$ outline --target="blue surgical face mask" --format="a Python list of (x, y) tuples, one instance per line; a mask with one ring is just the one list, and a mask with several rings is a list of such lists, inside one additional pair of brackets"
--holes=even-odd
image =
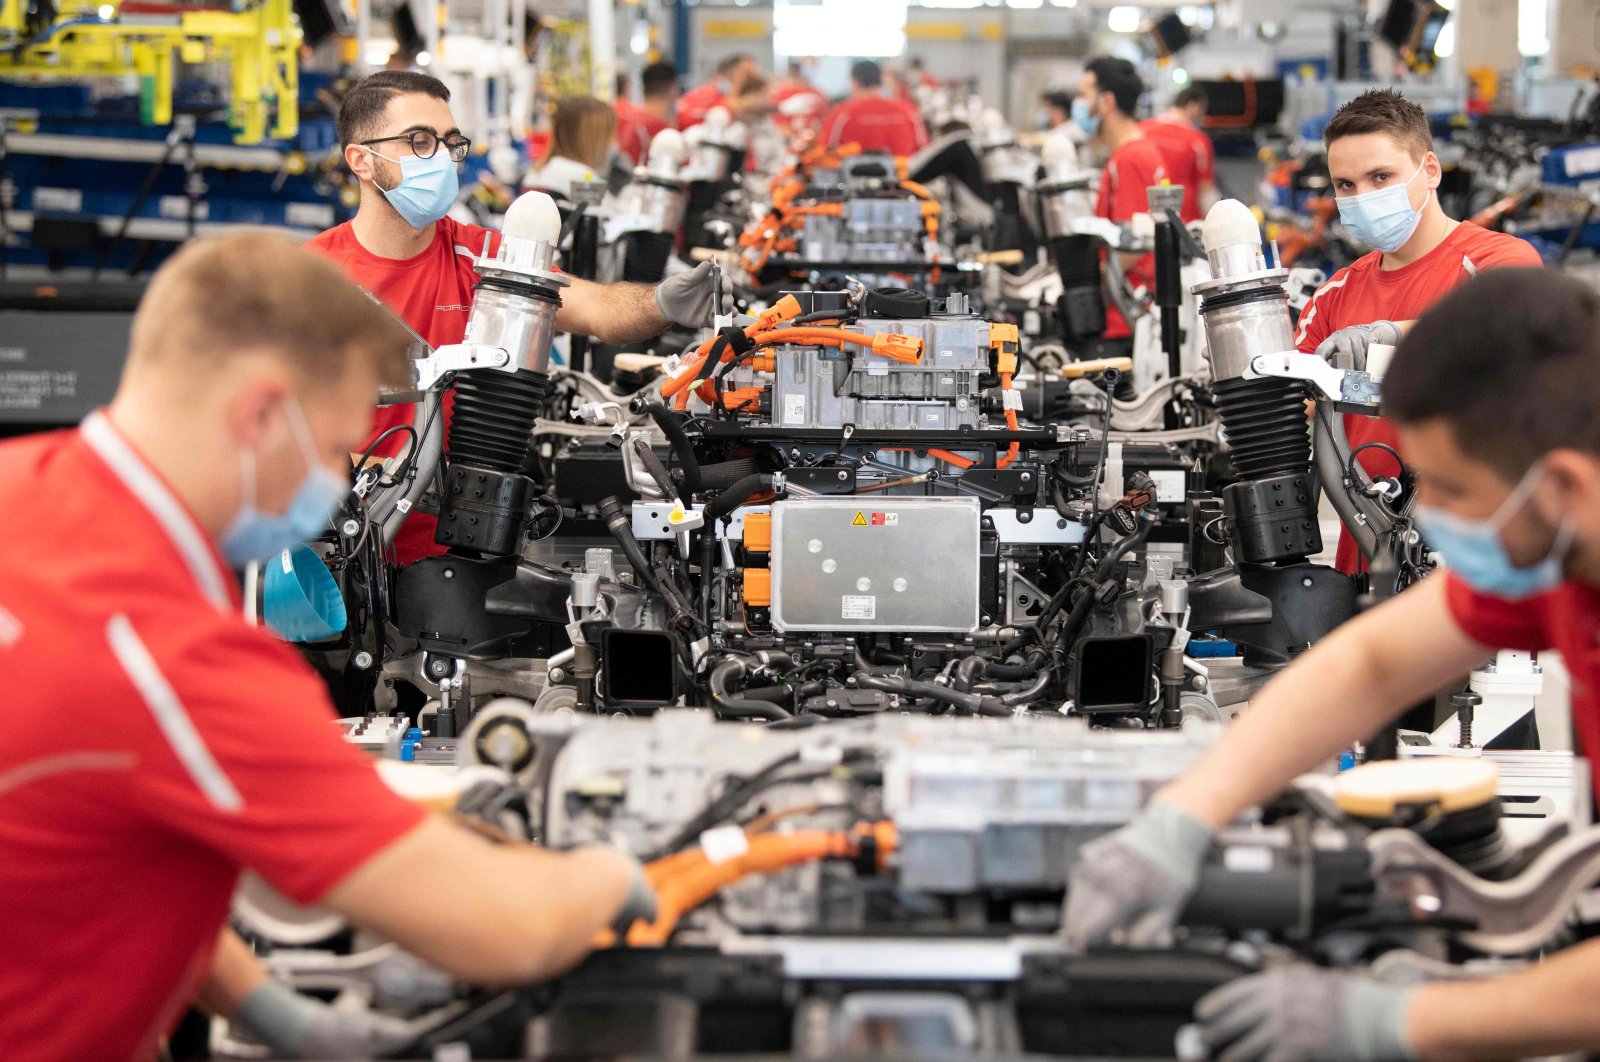
[[(1336, 197), (1341, 221), (1350, 235), (1359, 241), (1384, 253), (1394, 253), (1409, 240), (1422, 220), (1422, 208), (1413, 209), (1410, 204), (1409, 186), (1424, 170), (1425, 160), (1409, 180), (1401, 185), (1393, 185), (1358, 195)], [(1431, 188), (1423, 204), (1424, 208), (1432, 194)]]
[(1500, 531), (1527, 502), (1543, 468), (1536, 464), (1490, 518), (1479, 521), (1469, 520), (1439, 509), (1419, 506), (1414, 516), (1429, 545), (1442, 554), (1449, 569), (1474, 589), (1488, 595), (1516, 601), (1550, 590), (1562, 582), (1564, 562), (1571, 546), (1574, 532), (1569, 519), (1564, 519), (1549, 554), (1534, 566), (1519, 568), (1513, 564), (1501, 540)]
[(1089, 102), (1081, 97), (1073, 99), (1071, 111), (1073, 120), (1091, 137), (1097, 135), (1100, 122), (1099, 118), (1091, 113)]
[(413, 155), (392, 159), (370, 148), (371, 154), (400, 166), (402, 177), (400, 183), (391, 189), (378, 188), (409, 226), (421, 230), (445, 217), (459, 193), (457, 166), (446, 147), (441, 143), (430, 158), (423, 159)]
[(351, 489), (345, 480), (329, 471), (318, 458), (313, 438), (298, 401), (291, 396), (286, 405), (286, 412), (307, 469), (306, 475), (286, 510), (281, 514), (266, 513), (255, 506), (257, 489), (255, 455), (247, 450), (241, 453), (244, 503), (223, 535), (220, 547), (229, 563), (240, 569), (250, 562), (264, 562), (293, 546), (306, 542), (324, 529), (338, 504)]

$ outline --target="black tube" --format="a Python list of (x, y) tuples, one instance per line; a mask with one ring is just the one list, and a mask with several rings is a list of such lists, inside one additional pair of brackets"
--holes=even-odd
[(650, 562), (644, 553), (642, 546), (632, 532), (630, 518), (617, 496), (608, 496), (600, 501), (599, 510), (601, 517), (618, 543), (640, 582), (648, 589), (657, 594), (661, 594), (661, 588), (655, 577)]
[(954, 688), (962, 692), (969, 692), (976, 681), (987, 673), (987, 661), (977, 655), (962, 660), (956, 667), (954, 677)]
[(641, 411), (648, 414), (664, 434), (672, 448), (682, 470), (682, 480), (678, 492), (680, 498), (687, 506), (692, 500), (692, 495), (701, 489), (700, 465), (692, 445), (675, 414), (660, 402), (648, 402), (641, 405)]
[(852, 677), (859, 687), (930, 699), (955, 706), (976, 714), (996, 716), (1008, 716), (1013, 713), (997, 698), (962, 692), (951, 688), (898, 676), (878, 676), (859, 670)]
[(636, 437), (633, 442), (635, 453), (651, 478), (667, 497), (677, 493), (677, 486), (673, 482), (667, 468), (657, 456), (648, 442), (641, 437)]
[(1155, 264), (1155, 302), (1159, 310), (1162, 348), (1167, 356), (1170, 377), (1176, 378), (1182, 374), (1179, 312), (1182, 300), (1180, 273), (1180, 253), (1176, 219), (1169, 214), (1157, 221), (1154, 242)]
[(705, 505), (703, 515), (707, 523), (723, 518), (758, 493), (773, 489), (774, 477), (770, 474), (758, 474), (747, 476), (725, 490)]
[(744, 677), (747, 672), (745, 662), (735, 658), (724, 661), (716, 666), (711, 673), (709, 683), (713, 704), (719, 715), (731, 718), (753, 718), (769, 720), (778, 720), (790, 718), (792, 714), (774, 704), (733, 694), (729, 689), (729, 682)]
[(1025, 688), (1001, 696), (1000, 700), (1003, 705), (1015, 707), (1023, 704), (1037, 696), (1049, 682), (1050, 677), (1048, 673), (1041, 673)]
[(715, 529), (710, 526), (701, 529), (700, 548), (700, 615), (702, 622), (709, 626), (712, 621), (712, 571), (716, 563), (717, 547)]

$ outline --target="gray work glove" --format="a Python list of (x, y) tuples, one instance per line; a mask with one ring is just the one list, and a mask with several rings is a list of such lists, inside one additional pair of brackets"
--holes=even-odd
[(1405, 1034), (1405, 1014), (1415, 988), (1385, 984), (1370, 977), (1299, 965), (1238, 979), (1211, 992), (1198, 1002), (1195, 1013), (1202, 1024), (1201, 1037), (1209, 1057), (1226, 1062), (1399, 1062), (1415, 1058)]
[(635, 861), (633, 867), (633, 876), (622, 906), (613, 920), (612, 928), (620, 942), (636, 921), (655, 922), (659, 912), (659, 902), (656, 892), (646, 876), (643, 865)]
[(1401, 338), (1399, 326), (1394, 321), (1382, 320), (1366, 324), (1351, 326), (1333, 332), (1316, 349), (1315, 354), (1339, 368), (1348, 370), (1365, 371), (1368, 349), (1372, 344), (1397, 345)]
[(1069, 946), (1077, 950), (1106, 943), (1120, 930), (1120, 942), (1137, 948), (1164, 945), (1196, 884), (1202, 864), (1214, 836), (1210, 826), (1169, 805), (1154, 800), (1128, 825), (1083, 847), (1070, 876), (1062, 930)]
[(327, 1060), (383, 1058), (412, 1044), (420, 1033), (409, 1022), (363, 1009), (337, 1007), (299, 993), (281, 981), (271, 977), (244, 999), (233, 1019), (248, 1030), (278, 1057)]
[(674, 324), (693, 329), (710, 327), (715, 314), (732, 312), (732, 300), (725, 277), (723, 283), (721, 306), (717, 306), (715, 275), (712, 262), (706, 261), (692, 269), (669, 276), (654, 289), (654, 301), (661, 316)]

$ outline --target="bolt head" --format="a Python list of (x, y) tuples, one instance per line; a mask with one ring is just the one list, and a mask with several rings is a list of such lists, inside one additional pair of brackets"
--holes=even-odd
[(371, 654), (365, 651), (361, 651), (356, 653), (353, 659), (353, 663), (358, 669), (365, 670), (370, 668), (373, 663), (373, 658)]
[(359, 521), (353, 518), (344, 521), (341, 526), (341, 531), (344, 536), (349, 538), (353, 538), (359, 535), (361, 526)]

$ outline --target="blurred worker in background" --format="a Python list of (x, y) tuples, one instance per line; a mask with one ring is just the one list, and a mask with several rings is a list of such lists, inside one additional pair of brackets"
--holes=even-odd
[(680, 92), (679, 72), (671, 62), (659, 61), (645, 67), (641, 74), (642, 98), (638, 104), (619, 96), (616, 102), (618, 148), (637, 166), (646, 161), (650, 144), (657, 133), (671, 127), (674, 107)]
[[(313, 238), (306, 247), (343, 265), (348, 275), (397, 314), (426, 344), (435, 347), (462, 342), (478, 277), (474, 265), (478, 255), (498, 249), (498, 234), (447, 217), (457, 193), (457, 166), (471, 147), (450, 113), (448, 89), (435, 78), (412, 73), (386, 72), (372, 75), (353, 87), (343, 100), (337, 125), (346, 165), (361, 184), (361, 200), (355, 219)], [(561, 330), (589, 335), (608, 343), (629, 343), (655, 337), (673, 323), (697, 328), (710, 322), (714, 297), (712, 270), (709, 264), (672, 276), (655, 288), (639, 284), (598, 285), (575, 278), (565, 290), (556, 323)], [(413, 511), (401, 528), (395, 547), (397, 559), (403, 564), (445, 551), (433, 541), (437, 522), (432, 515)], [(390, 427), (413, 420), (413, 406), (398, 404), (380, 407), (365, 446)], [(399, 445), (386, 445), (377, 452), (386, 457), (399, 453)]]
[(773, 85), (771, 96), (775, 109), (774, 121), (781, 127), (791, 132), (820, 129), (822, 120), (828, 108), (828, 99), (806, 78), (804, 62), (800, 60), (789, 60), (786, 75)]
[(1190, 85), (1178, 92), (1165, 112), (1140, 124), (1140, 128), (1161, 150), (1166, 161), (1169, 179), (1175, 184), (1181, 184), (1186, 190), (1180, 216), (1184, 222), (1201, 220), (1218, 198), (1215, 174), (1215, 149), (1210, 137), (1202, 129), (1208, 106), (1208, 99), (1203, 89)]
[(402, 1022), (332, 1008), (273, 980), (226, 926), (231, 896), (247, 868), (298, 904), (325, 904), (360, 926), (471, 982), (505, 984), (550, 978), (577, 962), (618, 915), (650, 911), (650, 894), (634, 861), (604, 847), (556, 853), (524, 845), (494, 845), (390, 791), (365, 755), (342, 739), (323, 684), (295, 650), (247, 619), (233, 568), (266, 561), (320, 531), (350, 489), (350, 454), (367, 434), (376, 389), (410, 384), (406, 330), (330, 264), (277, 235), (258, 233), (189, 243), (156, 272), (133, 319), (127, 361), (115, 399), (76, 428), (0, 443), (0, 665), (8, 675), (9, 738), (0, 751), (0, 1050), (7, 1060), (152, 1059), (191, 1001), (246, 1024), (279, 1057), (368, 1057), (412, 1040)]
[[(1425, 111), (1402, 95), (1387, 89), (1367, 92), (1341, 107), (1324, 132), (1330, 175), (1343, 226), (1351, 237), (1375, 249), (1325, 282), (1302, 312), (1295, 338), (1298, 349), (1364, 369), (1367, 347), (1374, 343), (1395, 345), (1417, 317), (1450, 291), (1483, 270), (1505, 266), (1540, 266), (1541, 258), (1527, 241), (1446, 217), (1435, 194), (1443, 176)], [(1403, 471), (1386, 446), (1403, 455), (1394, 428), (1382, 418), (1348, 415), (1343, 422), (1352, 449), (1374, 443), (1357, 458), (1374, 478), (1398, 479)], [(1351, 574), (1364, 569), (1358, 546), (1347, 532), (1341, 532), (1335, 565)]]
[(924, 60), (920, 57), (913, 57), (909, 60), (907, 79), (908, 87), (914, 97), (919, 97), (922, 90), (934, 90), (940, 87), (939, 79), (926, 70)]
[(1052, 90), (1041, 94), (1037, 122), (1040, 129), (1046, 133), (1067, 134), (1077, 140), (1082, 139), (1081, 130), (1072, 119), (1073, 103), (1074, 95), (1068, 91)]
[[(1168, 178), (1164, 157), (1155, 143), (1143, 134), (1134, 115), (1145, 87), (1132, 63), (1120, 58), (1102, 57), (1091, 60), (1082, 76), (1079, 91), (1072, 104), (1074, 120), (1091, 138), (1104, 145), (1109, 153), (1100, 182), (1096, 206), (1096, 215), (1120, 223), (1130, 222), (1134, 215), (1149, 212), (1147, 188)], [(1125, 345), (1132, 336), (1126, 317), (1113, 305), (1107, 305), (1105, 340), (1114, 345)], [(1128, 282), (1135, 287), (1154, 288), (1154, 256), (1146, 253), (1135, 260), (1127, 269)]]
[(557, 105), (552, 121), (552, 136), (546, 160), (526, 175), (522, 183), (525, 189), (539, 189), (564, 198), (570, 198), (573, 183), (607, 180), (618, 129), (617, 115), (612, 107), (593, 97), (579, 96), (565, 98)]
[(865, 151), (887, 151), (898, 157), (908, 157), (928, 144), (928, 136), (921, 117), (914, 107), (900, 100), (887, 98), (883, 94), (882, 73), (877, 63), (862, 59), (851, 68), (851, 95), (831, 110), (824, 120), (822, 138), (829, 147), (855, 143)]
[[(1404, 707), (1455, 685), (1497, 649), (1559, 650), (1572, 672), (1572, 726), (1594, 772), (1600, 767), (1600, 494), (1600, 293), (1575, 278), (1526, 268), (1481, 275), (1439, 301), (1404, 338), (1384, 380), (1384, 400), (1419, 478), (1417, 517), (1424, 533), (1450, 566), (1336, 630), (1301, 655), (1265, 688), (1193, 769), (1161, 790), (1132, 824), (1084, 847), (1070, 878), (1064, 928), (1071, 945), (1090, 948), (1119, 936), (1131, 948), (1163, 947), (1195, 887), (1215, 832), (1396, 719)], [(1370, 976), (1284, 962), (1219, 988), (1197, 1004), (1204, 1057), (1221, 1059), (1392, 1062), (1396, 1060), (1588, 1057), (1600, 1047), (1593, 986), (1600, 977), (1600, 942), (1591, 938), (1503, 976), (1416, 985), (1381, 981)]]
[(715, 75), (711, 80), (682, 94), (677, 103), (677, 121), (679, 130), (686, 130), (703, 123), (707, 114), (716, 107), (724, 107), (736, 118), (743, 118), (748, 88), (751, 83), (759, 79), (759, 69), (753, 57), (742, 53), (724, 57), (717, 65)]

